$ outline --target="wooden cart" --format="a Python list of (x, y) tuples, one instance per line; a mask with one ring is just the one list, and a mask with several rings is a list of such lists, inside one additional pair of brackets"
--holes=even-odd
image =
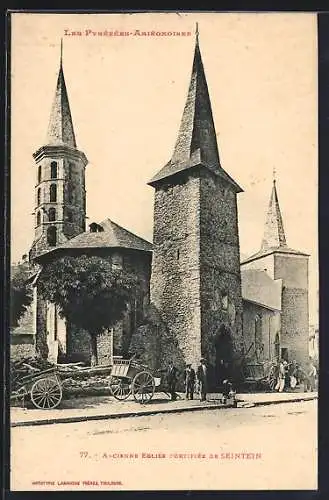
[(112, 395), (118, 400), (125, 400), (132, 394), (136, 402), (143, 404), (150, 402), (156, 390), (162, 389), (165, 392), (163, 387), (161, 387), (161, 377), (154, 376), (145, 365), (140, 364), (133, 359), (128, 360), (122, 359), (114, 359), (111, 374), (111, 378), (110, 387)]
[(59, 377), (57, 368), (55, 367), (41, 371), (36, 371), (33, 373), (20, 378), (14, 382), (14, 386), (11, 395), (11, 400), (23, 400), (27, 397), (29, 397), (34, 406), (39, 409), (54, 409), (59, 405), (62, 399), (62, 385)]
[(245, 384), (253, 385), (258, 384), (263, 386), (273, 392), (277, 383), (278, 375), (278, 371), (277, 366), (275, 362), (267, 363), (248, 363), (243, 366), (243, 380)]
[(85, 367), (81, 366), (81, 363), (75, 363), (67, 365), (56, 365), (50, 369), (40, 370), (30, 367), (34, 372), (28, 375), (20, 377), (13, 381), (11, 395), (11, 400), (22, 400), (29, 399), (36, 408), (41, 409), (54, 409), (60, 404), (63, 395), (62, 386), (66, 378), (77, 378), (99, 375), (110, 376), (109, 386), (111, 393), (115, 399), (122, 401), (126, 399), (132, 394), (136, 402), (144, 404), (150, 402), (155, 392), (156, 388), (161, 388), (161, 377), (153, 376), (146, 366), (139, 364), (132, 358), (128, 360), (117, 358), (113, 358), (113, 364), (105, 366)]

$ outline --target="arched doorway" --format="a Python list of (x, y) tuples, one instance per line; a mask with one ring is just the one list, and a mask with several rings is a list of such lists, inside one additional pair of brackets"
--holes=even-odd
[(220, 387), (223, 381), (228, 378), (230, 379), (232, 375), (233, 344), (230, 330), (226, 325), (221, 325), (218, 333), (215, 339), (215, 350), (216, 354), (215, 367), (215, 377), (216, 379), (215, 384)]

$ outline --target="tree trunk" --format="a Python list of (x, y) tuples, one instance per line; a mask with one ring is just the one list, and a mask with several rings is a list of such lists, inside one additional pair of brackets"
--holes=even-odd
[(97, 337), (95, 334), (90, 336), (92, 337), (90, 338), (91, 342), (91, 366), (97, 366), (98, 364), (97, 345)]

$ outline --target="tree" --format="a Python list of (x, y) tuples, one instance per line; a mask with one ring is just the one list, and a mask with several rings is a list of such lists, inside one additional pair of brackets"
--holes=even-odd
[(38, 292), (40, 296), (58, 306), (60, 316), (65, 318), (70, 323), (89, 332), (91, 343), (91, 365), (98, 364), (97, 349), (97, 336), (107, 329), (113, 327), (116, 322), (122, 318), (137, 283), (136, 277), (123, 270), (114, 270), (108, 260), (100, 257), (83, 255), (78, 257), (67, 256), (54, 260), (42, 269), (38, 282)]
[(31, 303), (33, 298), (32, 288), (29, 279), (31, 275), (31, 271), (28, 263), (24, 262), (11, 266), (10, 287), (10, 326), (14, 328), (18, 326), (19, 321), (24, 314)]

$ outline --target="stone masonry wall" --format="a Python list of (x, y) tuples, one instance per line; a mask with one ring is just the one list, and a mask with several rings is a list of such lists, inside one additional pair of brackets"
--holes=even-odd
[(48, 355), (47, 334), (47, 302), (38, 295), (37, 294), (36, 301), (36, 351), (42, 358), (47, 359)]
[(190, 362), (197, 365), (201, 354), (201, 329), (200, 296), (199, 252), (200, 244), (200, 181), (197, 175), (190, 174), (189, 177), (185, 173), (185, 178), (180, 182), (175, 180), (175, 185), (165, 185), (155, 190), (153, 251), (151, 285), (151, 302), (160, 313), (161, 319), (168, 329), (169, 335), (177, 339), (179, 347), (175, 357), (182, 362)]
[(286, 347), (288, 350), (288, 356), (290, 360), (295, 359), (299, 362), (304, 364), (308, 361), (309, 316), (308, 293), (308, 256), (302, 256), (286, 255), (277, 253), (274, 257), (275, 259), (275, 279), (282, 278), (283, 282), (282, 301), (281, 334), (281, 347)]
[(295, 359), (304, 365), (307, 364), (309, 347), (308, 314), (308, 291), (297, 289), (284, 288), (282, 294), (282, 312), (281, 335), (281, 348), (287, 348), (289, 360)]
[[(74, 155), (57, 152), (56, 154), (50, 155), (47, 154), (37, 161), (37, 168), (41, 166), (41, 183), (36, 185), (35, 196), (35, 221), (39, 211), (41, 216), (41, 224), (37, 226), (35, 222), (35, 235), (30, 254), (30, 259), (32, 259), (37, 255), (49, 249), (47, 238), (47, 230), (49, 225), (56, 226), (57, 230), (57, 246), (61, 245), (71, 238), (79, 234), (85, 230), (85, 211), (86, 207), (85, 178), (85, 166), (83, 161)], [(57, 188), (57, 197), (56, 202), (50, 202), (50, 184), (56, 184)], [(49, 223), (47, 212), (52, 206), (56, 211), (56, 220)], [(57, 178), (51, 179), (51, 161), (57, 161)], [(37, 205), (37, 193), (40, 189), (40, 206)], [(71, 211), (72, 219), (70, 222), (68, 215), (68, 211)], [(41, 210), (41, 206), (45, 209), (46, 213)]]
[(224, 324), (233, 341), (232, 364), (243, 348), (242, 329), (242, 308), (239, 241), (238, 228), (236, 193), (228, 183), (204, 170), (201, 173), (200, 220), (200, 262), (201, 296), (202, 355), (208, 359), (209, 370), (215, 370), (216, 360), (216, 350), (215, 345)]
[(22, 344), (10, 345), (10, 360), (13, 361), (17, 361), (23, 358), (25, 358), (36, 355), (35, 354), (35, 347), (34, 343), (32, 344)]

